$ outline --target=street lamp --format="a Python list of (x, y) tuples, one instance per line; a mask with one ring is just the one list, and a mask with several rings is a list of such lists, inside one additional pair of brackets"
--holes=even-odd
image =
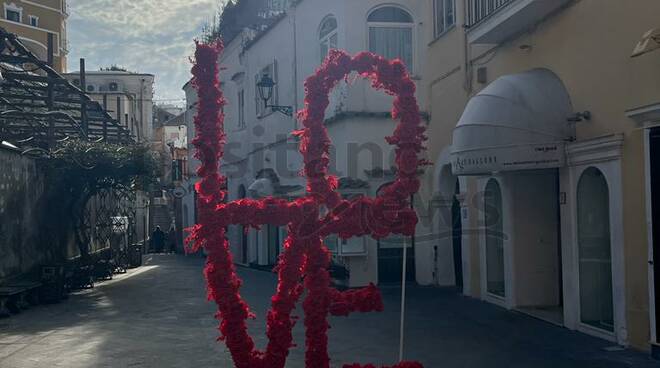
[(293, 106), (288, 106), (270, 105), (269, 102), (273, 96), (273, 89), (276, 84), (271, 77), (267, 74), (263, 74), (262, 78), (256, 85), (260, 96), (264, 103), (265, 108), (270, 108), (274, 111), (277, 111), (292, 118), (293, 114)]

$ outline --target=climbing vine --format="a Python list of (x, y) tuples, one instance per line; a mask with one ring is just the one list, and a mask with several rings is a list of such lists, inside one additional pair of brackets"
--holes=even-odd
[(136, 144), (122, 145), (108, 143), (77, 140), (69, 140), (61, 143), (50, 151), (49, 155), (39, 160), (46, 177), (46, 191), (48, 210), (57, 226), (51, 231), (62, 232), (73, 231), (76, 244), (83, 259), (89, 255), (90, 237), (84, 226), (84, 212), (90, 200), (103, 191), (115, 191), (121, 194), (133, 193), (138, 190), (147, 190), (158, 175), (157, 159), (147, 145)]

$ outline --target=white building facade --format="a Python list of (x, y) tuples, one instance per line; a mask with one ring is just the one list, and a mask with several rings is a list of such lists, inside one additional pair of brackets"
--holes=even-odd
[[(153, 142), (153, 103), (155, 78), (153, 74), (134, 73), (121, 71), (86, 71), (84, 91), (94, 100), (103, 106), (113, 118), (128, 129), (138, 142)], [(75, 85), (81, 87), (80, 72), (66, 73), (64, 77)]]
[[(418, 85), (418, 97), (421, 110), (425, 110), (426, 98), (424, 93), (422, 65), (428, 40), (423, 20), (429, 4), (422, 0), (376, 1), (338, 1), (304, 0), (288, 8), (266, 29), (260, 32), (246, 31), (226, 44), (220, 61), (222, 69), (220, 78), (227, 103), (225, 107), (227, 141), (226, 152), (221, 170), (228, 178), (229, 201), (249, 197), (273, 196), (293, 199), (304, 195), (305, 178), (300, 176), (302, 161), (297, 142), (290, 133), (300, 127), (294, 118), (267, 107), (255, 85), (266, 74), (276, 82), (269, 105), (289, 106), (295, 111), (302, 109), (305, 95), (304, 80), (320, 66), (329, 49), (338, 48), (353, 54), (367, 50), (392, 58), (399, 58), (405, 62)], [(340, 84), (331, 97), (331, 104), (326, 113), (326, 123), (333, 142), (331, 168), (340, 180), (340, 191), (347, 197), (358, 195), (375, 196), (379, 189), (394, 179), (394, 152), (384, 139), (394, 131), (395, 123), (390, 116), (392, 97), (372, 89), (369, 82), (350, 77), (348, 82)], [(325, 242), (335, 255), (334, 261), (348, 270), (347, 286), (358, 287), (370, 283), (401, 281), (403, 241), (397, 238), (378, 241), (369, 237), (344, 240), (330, 238)], [(266, 227), (245, 231), (237, 225), (229, 228), (229, 237), (237, 263), (259, 267), (269, 267), (276, 264), (286, 232), (285, 228)], [(433, 282), (432, 260), (427, 255), (431, 247), (422, 241), (409, 242), (409, 279), (428, 285)], [(193, 195), (189, 194), (186, 204), (189, 210), (188, 219), (192, 218)], [(194, 106), (194, 93), (187, 93), (191, 99), (187, 103), (189, 108)], [(191, 157), (190, 168), (193, 172), (196, 166)], [(420, 233), (428, 232), (420, 227)]]

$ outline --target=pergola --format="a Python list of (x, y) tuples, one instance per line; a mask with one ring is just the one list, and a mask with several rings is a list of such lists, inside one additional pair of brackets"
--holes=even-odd
[[(81, 89), (73, 85), (26, 48), (16, 36), (0, 27), (0, 141), (4, 141), (21, 148), (25, 152), (48, 152), (59, 142), (70, 139), (77, 139), (113, 143), (128, 144), (136, 142), (129, 129), (112, 117), (101, 104), (93, 100)], [(84, 86), (84, 71), (81, 71), (81, 81)]]

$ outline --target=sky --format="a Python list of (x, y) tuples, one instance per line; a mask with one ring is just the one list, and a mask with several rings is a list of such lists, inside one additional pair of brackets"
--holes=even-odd
[(217, 11), (220, 0), (69, 0), (70, 16), (67, 23), (69, 43), (68, 71), (79, 71), (79, 58), (86, 58), (86, 70), (95, 70), (115, 64), (126, 68), (131, 71), (154, 74), (156, 78), (156, 103), (168, 103), (184, 105), (184, 94), (181, 88), (190, 78), (190, 66), (189, 58), (193, 52), (194, 46), (193, 39), (199, 35), (204, 24), (210, 21)]

